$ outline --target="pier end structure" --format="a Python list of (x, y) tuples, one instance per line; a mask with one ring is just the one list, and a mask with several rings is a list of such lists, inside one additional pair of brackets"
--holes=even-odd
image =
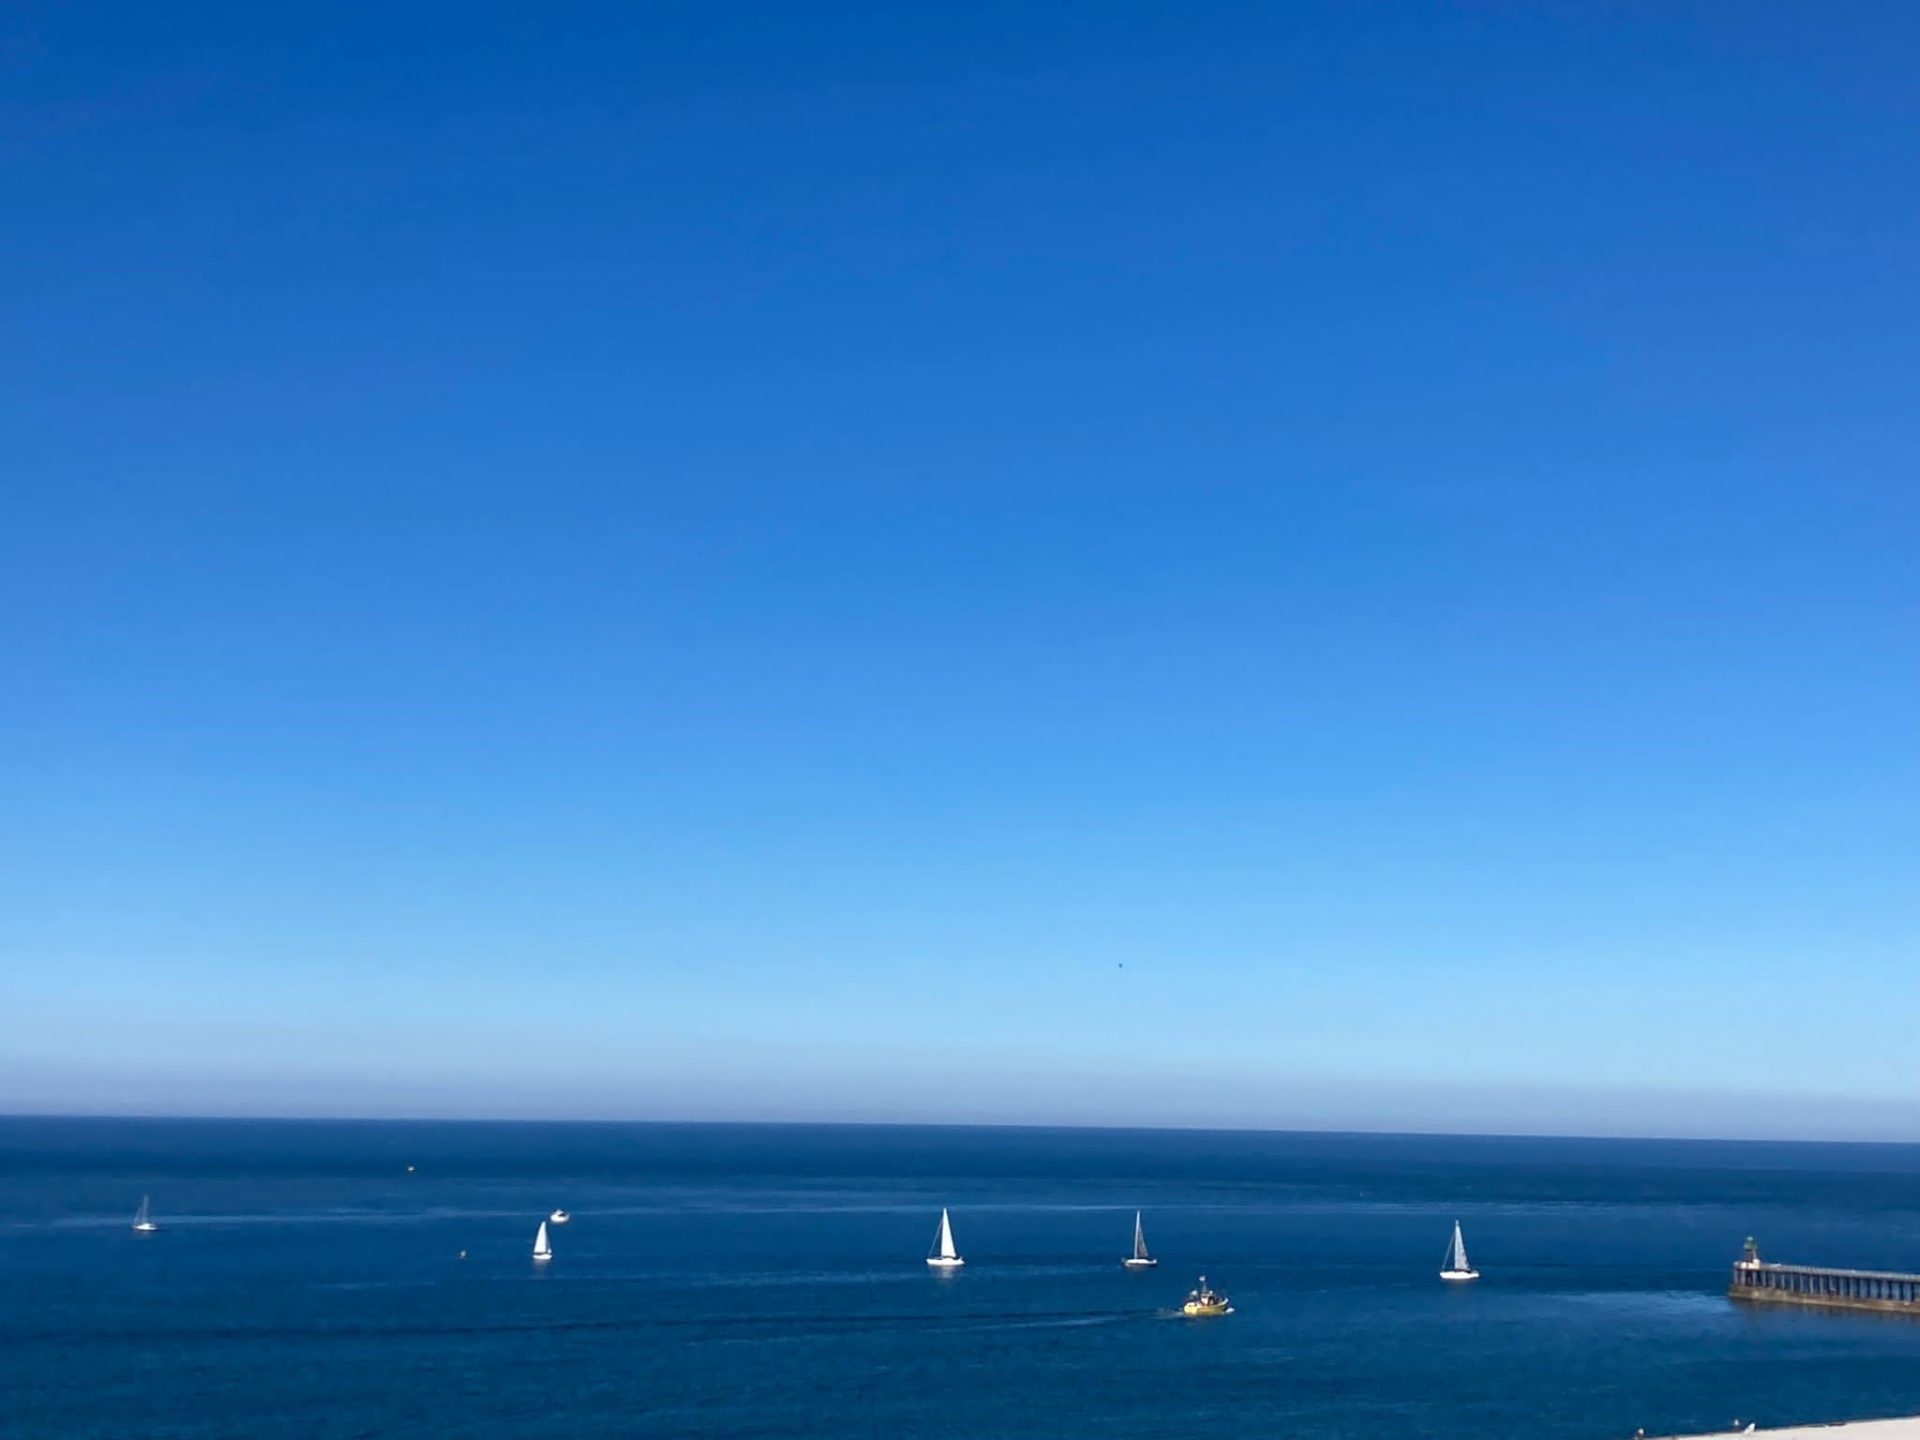
[(1740, 1259), (1734, 1263), (1728, 1297), (1749, 1303), (1778, 1304), (1897, 1313), (1920, 1316), (1920, 1274), (1859, 1270), (1766, 1262), (1760, 1258), (1755, 1240), (1748, 1236)]

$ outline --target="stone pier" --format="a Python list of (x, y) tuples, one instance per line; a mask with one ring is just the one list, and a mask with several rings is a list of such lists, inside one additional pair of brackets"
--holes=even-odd
[(1920, 1315), (1920, 1274), (1845, 1269), (1766, 1262), (1760, 1259), (1754, 1239), (1748, 1238), (1741, 1259), (1734, 1264), (1729, 1297), (1748, 1302), (1866, 1310)]

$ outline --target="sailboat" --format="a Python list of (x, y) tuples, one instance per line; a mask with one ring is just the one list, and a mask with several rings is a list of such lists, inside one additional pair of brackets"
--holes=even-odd
[(1132, 1254), (1123, 1260), (1123, 1267), (1131, 1269), (1143, 1269), (1157, 1266), (1158, 1261), (1149, 1254), (1144, 1241), (1141, 1213), (1136, 1211)]
[(131, 1226), (133, 1231), (141, 1233), (154, 1233), (159, 1227), (150, 1215), (149, 1197), (144, 1195)]
[(552, 1252), (548, 1236), (548, 1222), (543, 1219), (538, 1228), (532, 1250), (532, 1258), (536, 1261), (549, 1261), (552, 1257)]
[(954, 1269), (965, 1265), (964, 1258), (957, 1253), (954, 1243), (948, 1210), (943, 1207), (939, 1226), (934, 1245), (926, 1260), (928, 1266), (938, 1269)]
[(1456, 1220), (1451, 1241), (1440, 1272), (1440, 1279), (1451, 1281), (1471, 1281), (1479, 1278), (1479, 1272), (1471, 1267), (1468, 1260), (1460, 1224)]

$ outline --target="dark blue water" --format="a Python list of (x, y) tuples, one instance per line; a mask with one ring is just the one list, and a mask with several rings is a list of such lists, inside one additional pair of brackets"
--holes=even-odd
[[(1037, 1130), (0, 1120), (0, 1432), (10, 1436), (994, 1436), (1595, 1437), (1920, 1412), (1920, 1325), (1897, 1318), (1741, 1310), (1721, 1297), (1729, 1265), (1749, 1232), (1776, 1258), (1920, 1270), (1920, 1148)], [(1197, 1323), (1167, 1315), (1200, 1270), (1234, 1296), (1236, 1315)], [(943, 1279), (922, 1264), (941, 1204), (950, 1204), (967, 1269)], [(1456, 1215), (1485, 1279), (1450, 1289), (1434, 1276)], [(537, 1219), (556, 1204), (574, 1212), (545, 1270), (527, 1256)], [(1163, 1267), (1142, 1275), (1119, 1269), (1137, 1205)], [(136, 1237), (127, 1225), (142, 1192), (151, 1192), (161, 1233)]]

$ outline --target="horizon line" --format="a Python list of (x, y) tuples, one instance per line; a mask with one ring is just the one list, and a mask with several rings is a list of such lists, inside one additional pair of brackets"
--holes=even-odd
[(0, 1109), (0, 1121), (150, 1121), (164, 1123), (299, 1124), (623, 1127), (837, 1129), (920, 1129), (994, 1131), (1066, 1131), (1098, 1133), (1193, 1135), (1306, 1136), (1396, 1139), (1541, 1140), (1672, 1144), (1850, 1146), (1920, 1148), (1920, 1139), (1816, 1136), (1732, 1136), (1529, 1130), (1523, 1131), (1285, 1126), (1133, 1125), (1056, 1122), (849, 1119), (830, 1120), (727, 1118), (377, 1115), (355, 1114), (324, 1115), (63, 1111), (19, 1111)]

